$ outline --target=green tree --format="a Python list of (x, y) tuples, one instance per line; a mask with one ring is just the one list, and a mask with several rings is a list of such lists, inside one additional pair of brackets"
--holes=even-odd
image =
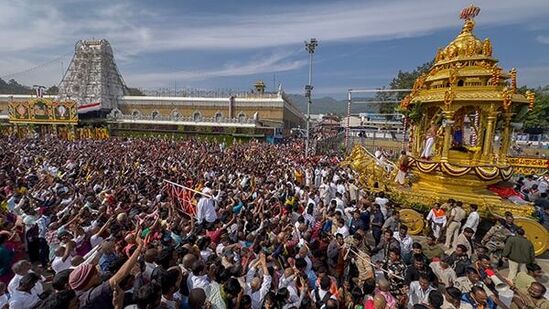
[(32, 90), (30, 89), (32, 88), (19, 84), (16, 80), (12, 79), (11, 79), (7, 82), (3, 81), (5, 80), (0, 79), (0, 94), (30, 94)]
[(57, 95), (59, 92), (59, 88), (56, 86), (54, 85), (50, 87), (46, 90), (46, 94), (49, 95)]
[(145, 96), (145, 95), (140, 89), (136, 88), (131, 88), (127, 87), (127, 92), (129, 96)]
[(524, 118), (524, 128), (531, 129), (538, 129), (549, 130), (549, 85), (535, 89), (530, 89), (536, 93), (535, 105), (532, 110), (527, 113)]

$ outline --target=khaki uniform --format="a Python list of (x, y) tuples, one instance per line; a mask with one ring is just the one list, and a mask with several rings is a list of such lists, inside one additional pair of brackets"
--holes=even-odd
[(452, 245), (455, 247), (454, 243), (457, 239), (461, 226), (461, 221), (467, 216), (463, 208), (456, 206), (450, 210), (449, 221), (446, 231), (446, 240), (445, 244), (448, 249)]
[(489, 230), (482, 240), (482, 244), (488, 249), (490, 253), (495, 255), (495, 257), (499, 259), (501, 257), (501, 253), (505, 246), (505, 241), (506, 243), (507, 238), (513, 235), (509, 229), (505, 228), (502, 224), (498, 222)]

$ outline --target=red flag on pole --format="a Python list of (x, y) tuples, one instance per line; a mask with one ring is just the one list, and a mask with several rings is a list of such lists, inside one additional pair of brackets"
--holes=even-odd
[(193, 192), (189, 190), (182, 186), (177, 186), (172, 183), (166, 182), (166, 183), (163, 189), (172, 199), (184, 212), (190, 215), (196, 215), (196, 207), (193, 203), (192, 196), (193, 198)]

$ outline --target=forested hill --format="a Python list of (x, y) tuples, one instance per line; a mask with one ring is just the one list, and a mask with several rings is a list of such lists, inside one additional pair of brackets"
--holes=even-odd
[(12, 79), (8, 81), (7, 82), (0, 78), (0, 94), (31, 94), (33, 90), (29, 87), (19, 84), (16, 80)]

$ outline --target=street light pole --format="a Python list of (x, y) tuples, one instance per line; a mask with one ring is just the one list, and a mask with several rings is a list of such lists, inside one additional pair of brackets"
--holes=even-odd
[(315, 50), (318, 45), (318, 40), (312, 37), (309, 41), (305, 41), (305, 48), (309, 55), (309, 74), (308, 83), (305, 87), (305, 95), (308, 99), (307, 108), (306, 130), (305, 151), (306, 158), (309, 154), (310, 132), (310, 107), (312, 103), (312, 88), (313, 90), (312, 81), (312, 69), (313, 57)]

